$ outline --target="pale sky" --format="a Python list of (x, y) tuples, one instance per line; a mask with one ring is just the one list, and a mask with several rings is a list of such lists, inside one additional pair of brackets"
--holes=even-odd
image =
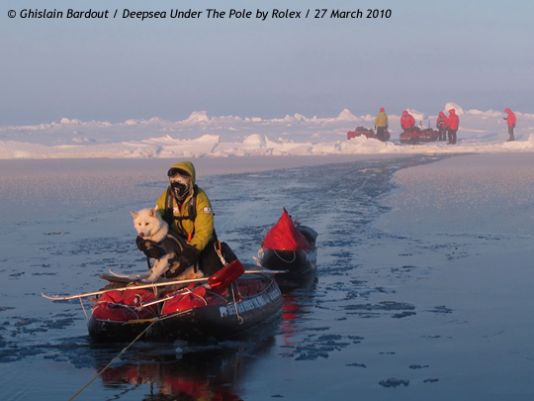
[[(94, 0), (90, 1), (30, 0), (3, 0), (0, 4), (0, 84), (1, 92), (0, 125), (55, 121), (62, 117), (115, 121), (156, 116), (168, 119), (180, 119), (197, 110), (206, 110), (209, 114), (271, 117), (297, 113), (322, 116), (334, 115), (346, 107), (357, 114), (374, 113), (381, 106), (395, 114), (408, 107), (435, 114), (449, 100), (466, 108), (497, 109), (507, 107), (533, 113), (534, 73), (534, 1), (413, 1), (354, 1), (332, 0), (284, 1)], [(392, 10), (392, 18), (383, 20), (240, 20), (130, 20), (86, 21), (9, 19), (7, 13), (12, 9), (114, 9), (164, 10), (190, 8), (203, 10), (211, 7), (226, 10), (233, 8), (263, 9), (288, 8), (302, 10), (318, 8), (365, 9), (369, 7)]]

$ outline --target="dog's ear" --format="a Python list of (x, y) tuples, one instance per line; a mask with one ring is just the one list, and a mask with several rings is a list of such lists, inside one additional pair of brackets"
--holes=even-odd
[(131, 211), (130, 213), (133, 219), (134, 217), (134, 219), (137, 218), (138, 214), (139, 213), (135, 211)]
[(149, 215), (150, 217), (154, 217), (155, 215), (156, 210), (151, 208), (150, 210), (149, 208)]

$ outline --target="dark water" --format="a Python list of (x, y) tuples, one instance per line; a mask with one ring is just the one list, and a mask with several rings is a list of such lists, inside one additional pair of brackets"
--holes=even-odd
[[(219, 237), (228, 242), (242, 260), (250, 263), (266, 230), (277, 220), (284, 206), (294, 217), (318, 231), (318, 275), (313, 285), (286, 293), (281, 321), (262, 328), (247, 339), (210, 344), (203, 347), (182, 343), (166, 344), (138, 343), (81, 394), (79, 400), (263, 400), (428, 399), (476, 399), (482, 395), (496, 395), (482, 391), (484, 375), (458, 375), (463, 363), (450, 359), (454, 325), (458, 324), (454, 309), (429, 299), (417, 299), (398, 286), (413, 287), (431, 274), (431, 265), (406, 263), (397, 247), (407, 239), (378, 231), (370, 224), (387, 210), (379, 200), (392, 189), (391, 176), (398, 169), (432, 161), (432, 157), (361, 161), (257, 173), (204, 177), (200, 183), (212, 199)], [(39, 293), (77, 293), (100, 288), (98, 274), (108, 271), (138, 272), (144, 269), (144, 259), (136, 250), (128, 211), (150, 206), (165, 184), (154, 171), (132, 175), (120, 168), (103, 172), (88, 165), (86, 174), (69, 174), (69, 162), (65, 162), (65, 173), (46, 172), (46, 162), (40, 174), (21, 175), (6, 173), (1, 176), (2, 223), (0, 230), (0, 318), (0, 400), (68, 400), (121, 350), (120, 346), (94, 346), (88, 340), (84, 313), (77, 302), (52, 303), (41, 298)], [(366, 264), (363, 252), (383, 254), (384, 267)], [(456, 391), (469, 380), (468, 391)]]

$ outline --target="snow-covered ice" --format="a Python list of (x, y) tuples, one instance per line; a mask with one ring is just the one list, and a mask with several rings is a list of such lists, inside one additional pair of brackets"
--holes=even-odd
[[(63, 118), (58, 121), (31, 125), (0, 126), (0, 159), (99, 158), (146, 158), (201, 157), (309, 155), (396, 154), (419, 153), (425, 154), (444, 153), (534, 152), (534, 113), (517, 111), (516, 142), (506, 143), (507, 133), (502, 111), (466, 109), (452, 102), (444, 104), (444, 112), (454, 107), (460, 117), (459, 145), (449, 146), (441, 142), (415, 146), (399, 145), (398, 140), (400, 131), (399, 120), (400, 112), (388, 114), (393, 141), (388, 143), (366, 138), (346, 139), (346, 132), (358, 126), (373, 127), (374, 114), (356, 115), (346, 108), (336, 116), (307, 116), (297, 113), (278, 118), (265, 118), (257, 116), (212, 116), (204, 111), (194, 112), (184, 120), (169, 121), (156, 117), (143, 120), (131, 119), (121, 122), (99, 121), (83, 121), (71, 118)], [(420, 126), (435, 128), (436, 115), (428, 115), (409, 108)]]

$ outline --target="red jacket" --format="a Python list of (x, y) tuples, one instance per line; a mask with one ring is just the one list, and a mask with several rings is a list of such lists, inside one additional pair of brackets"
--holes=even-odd
[(448, 119), (446, 115), (442, 112), (439, 112), (439, 114), (436, 121), (436, 126), (438, 129), (441, 128), (447, 128), (448, 126)]
[(455, 109), (450, 109), (449, 111), (448, 124), (448, 128), (451, 130), (458, 130), (459, 126), (459, 118), (455, 113)]
[(412, 128), (415, 126), (415, 120), (413, 116), (406, 111), (403, 111), (403, 112), (400, 119), (401, 126), (404, 130)]
[(504, 118), (508, 121), (507, 122), (508, 127), (513, 128), (515, 127), (516, 123), (516, 118), (515, 114), (510, 108), (506, 108), (504, 111), (507, 113), (507, 117)]

